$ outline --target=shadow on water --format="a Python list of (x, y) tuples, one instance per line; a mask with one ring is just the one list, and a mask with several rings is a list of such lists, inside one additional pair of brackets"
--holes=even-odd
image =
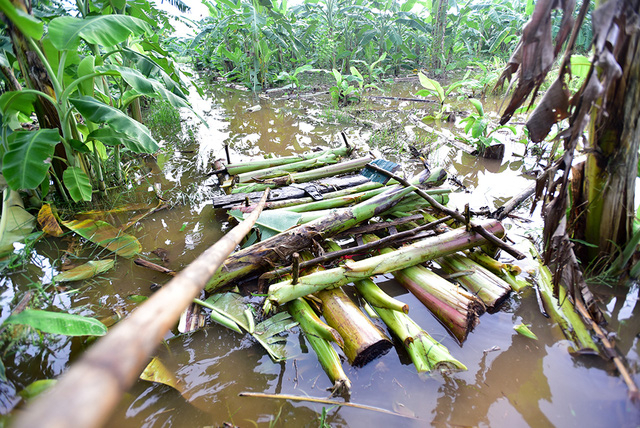
[[(483, 314), (477, 327), (461, 347), (417, 299), (386, 277), (379, 285), (410, 306), (412, 318), (469, 368), (468, 372), (417, 374), (402, 346), (398, 343), (385, 355), (360, 368), (343, 365), (354, 387), (349, 401), (396, 411), (407, 418), (349, 408), (318, 404), (243, 397), (237, 395), (246, 391), (327, 397), (330, 384), (314, 354), (296, 328), (289, 333), (288, 350), (292, 357), (282, 363), (273, 363), (260, 346), (247, 338), (214, 324), (188, 335), (169, 334), (156, 354), (184, 386), (184, 397), (170, 387), (141, 380), (127, 393), (107, 425), (112, 427), (219, 426), (225, 421), (240, 426), (318, 426), (324, 408), (326, 424), (337, 427), (426, 426), (567, 427), (598, 426), (633, 427), (640, 421), (639, 410), (626, 402), (626, 387), (609, 362), (596, 357), (572, 356), (558, 327), (541, 315), (531, 289), (511, 297), (496, 314)], [(341, 144), (340, 131), (345, 131), (351, 144), (380, 153), (380, 148), (370, 144), (375, 131), (354, 119), (340, 124), (324, 99), (264, 99), (239, 90), (214, 85), (206, 88), (206, 97), (191, 100), (196, 110), (205, 118), (208, 128), (188, 112), (182, 112), (184, 120), (178, 146), (167, 142), (157, 157), (150, 157), (136, 177), (140, 201), (153, 201), (158, 191), (175, 205), (138, 222), (131, 231), (141, 242), (144, 257), (178, 271), (217, 240), (229, 227), (227, 213), (211, 208), (211, 196), (220, 193), (216, 177), (208, 175), (216, 158), (225, 158), (224, 145), (229, 145), (232, 160), (236, 162), (269, 154), (284, 155)], [(479, 159), (447, 146), (443, 140), (457, 130), (455, 125), (438, 127), (437, 139), (402, 119), (423, 116), (427, 107), (389, 100), (374, 105), (377, 110), (390, 110), (391, 122), (380, 122), (381, 128), (399, 128), (398, 146), (387, 157), (404, 163), (410, 175), (421, 163), (408, 158), (406, 143), (414, 144), (427, 153), (432, 166), (443, 166), (465, 186), (451, 194), (451, 206), (495, 209), (528, 185), (531, 179), (521, 173), (533, 167), (530, 159), (521, 157), (524, 145), (507, 139), (507, 154), (501, 162)], [(127, 296), (150, 295), (149, 284), (165, 284), (169, 278), (119, 259), (114, 272), (86, 281), (57, 295), (52, 304), (60, 308), (84, 308), (85, 313), (99, 318), (110, 316), (115, 309), (125, 314), (137, 306)], [(45, 346), (30, 346), (19, 361), (3, 356), (10, 382), (0, 384), (0, 404), (6, 412), (19, 404), (15, 393), (36, 379), (51, 378), (62, 373), (88, 344), (84, 339), (45, 338)], [(602, 303), (606, 306), (611, 330), (617, 332), (621, 351), (626, 355), (633, 370), (637, 369), (639, 358), (638, 328), (640, 321), (637, 284), (629, 294), (606, 287)], [(71, 244), (62, 238), (46, 249), (44, 243), (36, 250), (35, 262), (20, 272), (1, 279), (3, 320), (17, 291), (28, 286), (25, 278), (40, 278), (46, 286), (59, 267), (54, 262)], [(504, 221), (512, 239), (521, 240), (526, 231), (542, 228), (536, 212), (532, 222), (515, 219)], [(530, 324), (538, 342), (517, 335), (512, 327), (520, 322)], [(396, 88), (400, 96), (414, 94), (415, 81)], [(523, 207), (517, 215), (528, 218), (528, 207)], [(113, 222), (127, 223), (128, 214)], [(350, 110), (351, 116), (367, 117)]]

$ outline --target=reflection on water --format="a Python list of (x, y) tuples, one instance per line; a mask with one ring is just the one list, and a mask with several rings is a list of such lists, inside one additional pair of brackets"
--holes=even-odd
[[(318, 426), (324, 410), (326, 423), (332, 426), (356, 427), (407, 426), (575, 427), (582, 426), (635, 427), (640, 420), (639, 410), (626, 402), (626, 387), (609, 362), (596, 357), (571, 356), (559, 328), (539, 313), (534, 295), (529, 289), (510, 298), (497, 314), (485, 314), (461, 347), (413, 296), (392, 281), (382, 281), (379, 285), (410, 306), (412, 318), (469, 368), (468, 372), (417, 374), (402, 346), (397, 342), (389, 353), (361, 368), (344, 367), (354, 386), (349, 401), (396, 411), (407, 418), (354, 409), (311, 403), (241, 397), (237, 394), (247, 391), (327, 397), (330, 384), (314, 354), (296, 328), (290, 333), (288, 346), (292, 359), (274, 364), (259, 345), (247, 338), (214, 324), (189, 335), (168, 335), (156, 354), (184, 386), (184, 396), (167, 386), (138, 381), (122, 400), (108, 427), (219, 426), (225, 421), (240, 426)], [(268, 154), (287, 155), (314, 148), (341, 145), (340, 131), (344, 130), (350, 142), (367, 149), (371, 129), (324, 123), (322, 108), (301, 99), (269, 101), (235, 89), (210, 87), (205, 98), (192, 98), (192, 104), (209, 125), (204, 127), (194, 116), (186, 112), (180, 149), (168, 147), (154, 158), (149, 158), (138, 179), (145, 201), (153, 201), (157, 189), (176, 205), (149, 216), (129, 230), (141, 241), (144, 257), (178, 271), (217, 240), (228, 228), (226, 212), (211, 209), (211, 197), (219, 192), (216, 178), (208, 175), (216, 158), (225, 158), (224, 145), (229, 145), (232, 162)], [(442, 166), (458, 177), (467, 190), (451, 194), (451, 206), (460, 207), (469, 202), (473, 210), (486, 206), (493, 210), (531, 183), (521, 172), (532, 167), (530, 160), (515, 156), (523, 154), (523, 145), (507, 141), (506, 157), (501, 161), (482, 160), (443, 145), (443, 138), (451, 138), (455, 128), (439, 127), (437, 138), (412, 128), (416, 140), (424, 145), (432, 166)], [(118, 259), (115, 271), (79, 284), (54, 298), (54, 305), (103, 318), (112, 315), (115, 308), (127, 314), (137, 306), (126, 296), (150, 294), (149, 285), (167, 283), (167, 276), (137, 267), (127, 260)], [(36, 379), (58, 376), (88, 344), (84, 339), (47, 338), (44, 348), (33, 346), (23, 351), (21, 361), (3, 355), (9, 381), (0, 385), (0, 404), (5, 412), (19, 403), (15, 393)], [(604, 287), (603, 303), (612, 319), (608, 328), (618, 334), (618, 346), (635, 369), (639, 360), (638, 286), (630, 294)], [(46, 285), (57, 268), (50, 265), (70, 243), (58, 238), (54, 246), (42, 244), (36, 253), (38, 263), (0, 280), (1, 319), (6, 318), (17, 287), (27, 287), (25, 278), (42, 278)], [(375, 107), (420, 116), (426, 107), (386, 100)], [(510, 236), (518, 241), (526, 229), (541, 228), (538, 220), (531, 224), (507, 220)], [(517, 335), (512, 327), (523, 321), (540, 339), (535, 341)], [(395, 88), (400, 96), (411, 96), (416, 90), (414, 81)], [(131, 216), (129, 212), (110, 219), (113, 223), (125, 224)], [(396, 149), (389, 157), (402, 162), (405, 155)], [(415, 161), (406, 161), (410, 173), (420, 165)], [(250, 113), (247, 109), (258, 104), (262, 109)]]

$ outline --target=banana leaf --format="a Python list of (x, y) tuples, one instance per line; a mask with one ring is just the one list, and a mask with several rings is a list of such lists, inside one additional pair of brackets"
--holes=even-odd
[(59, 274), (52, 279), (57, 282), (65, 282), (82, 280), (91, 278), (99, 274), (107, 271), (114, 267), (115, 262), (112, 258), (107, 260), (95, 261), (91, 261)]
[(75, 220), (67, 222), (63, 222), (63, 225), (70, 229), (84, 238), (117, 254), (123, 257), (130, 258), (138, 254), (142, 249), (141, 245), (137, 239), (131, 235), (122, 232), (108, 223), (98, 220), (89, 220)]
[(49, 204), (43, 204), (41, 208), (38, 213), (37, 220), (41, 227), (44, 232), (54, 237), (60, 237), (63, 233), (63, 232)]
[[(285, 312), (281, 312), (267, 319), (256, 325), (251, 306), (244, 302), (244, 299), (237, 293), (228, 292), (215, 294), (211, 296), (203, 302), (205, 307), (209, 308), (216, 313), (212, 314), (212, 318), (219, 323), (239, 332), (239, 330), (231, 326), (241, 327), (252, 335), (264, 348), (269, 354), (274, 361), (281, 361), (287, 359), (286, 350), (286, 337), (281, 334), (299, 324), (294, 321), (289, 313)], [(219, 320), (213, 317), (220, 317), (223, 318)]]
[(60, 312), (54, 312), (42, 310), (27, 309), (17, 314), (11, 316), (3, 323), (10, 324), (28, 325), (45, 333), (57, 334), (69, 336), (102, 336), (106, 334), (107, 330), (106, 326), (96, 319), (88, 317)]

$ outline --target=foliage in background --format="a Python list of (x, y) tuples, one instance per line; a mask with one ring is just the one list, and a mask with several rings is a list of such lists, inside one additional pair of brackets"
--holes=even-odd
[[(443, 3), (444, 15), (436, 15), (439, 2), (414, 0), (381, 2), (370, 0), (307, 0), (290, 8), (285, 0), (222, 0), (218, 2), (202, 0), (208, 6), (209, 16), (198, 23), (199, 31), (189, 47), (194, 52), (193, 59), (196, 66), (216, 70), (221, 75), (241, 82), (253, 90), (261, 90), (279, 80), (288, 83), (301, 71), (299, 67), (309, 65), (317, 69), (336, 70), (344, 75), (350, 73), (354, 63), (371, 65), (370, 70), (363, 70), (366, 85), (383, 73), (397, 74), (421, 68), (431, 75), (439, 75), (454, 67), (465, 67), (473, 62), (498, 57), (505, 61), (515, 46), (523, 24), (531, 14), (533, 0), (448, 1)], [(439, 53), (433, 53), (435, 27), (444, 29)], [(432, 61), (435, 54), (438, 58), (438, 66), (434, 67)]]

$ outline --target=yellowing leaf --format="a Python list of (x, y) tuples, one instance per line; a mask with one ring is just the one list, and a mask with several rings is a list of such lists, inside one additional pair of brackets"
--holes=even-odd
[(138, 254), (142, 249), (141, 245), (137, 239), (131, 235), (122, 232), (108, 223), (98, 220), (96, 221), (88, 219), (89, 220), (75, 220), (62, 223), (67, 227), (80, 235), (86, 239), (115, 253), (126, 258), (130, 258)]
[(182, 394), (183, 388), (172, 372), (169, 371), (160, 360), (154, 357), (144, 370), (140, 376), (140, 379), (147, 381), (159, 383), (172, 387)]
[(90, 261), (84, 264), (57, 275), (53, 278), (56, 282), (75, 281), (87, 279), (111, 269), (114, 265), (115, 262), (112, 258), (107, 260), (97, 261)]
[(43, 231), (49, 235), (56, 237), (62, 236), (63, 232), (58, 222), (53, 214), (50, 204), (43, 204), (37, 216), (37, 220), (41, 227)]

